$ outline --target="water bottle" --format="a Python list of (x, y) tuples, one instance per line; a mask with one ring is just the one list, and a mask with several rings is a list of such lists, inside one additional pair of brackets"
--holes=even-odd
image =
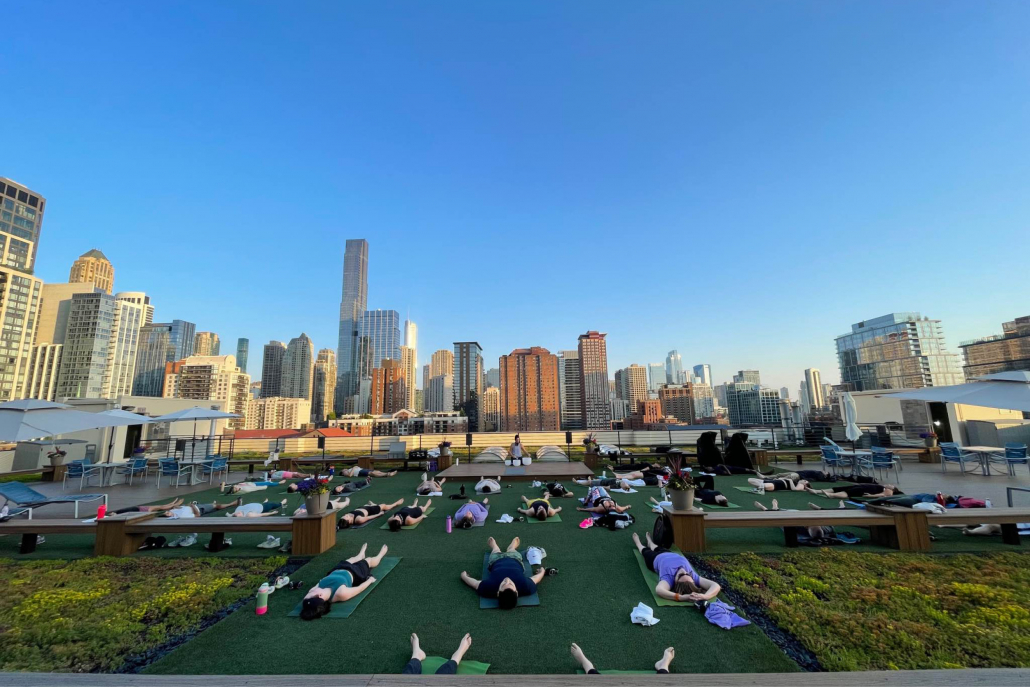
[(107, 507), (104, 503), (97, 507), (97, 513), (96, 518), (97, 520), (105, 518)]
[(992, 508), (992, 504), (990, 499), (986, 499), (985, 502), (985, 507), (988, 508)]
[(269, 588), (267, 584), (263, 584), (258, 590), (256, 598), (256, 615), (262, 615), (266, 613), (268, 609)]
[(447, 514), (446, 519), (446, 531), (448, 534), (452, 532), (452, 516)]

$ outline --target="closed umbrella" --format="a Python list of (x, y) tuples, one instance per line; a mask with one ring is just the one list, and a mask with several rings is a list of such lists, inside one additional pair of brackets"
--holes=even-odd
[(857, 423), (857, 408), (853, 397), (850, 392), (844, 392), (842, 396), (842, 403), (845, 427), (845, 434), (848, 440), (852, 442), (852, 449), (855, 449), (854, 443), (861, 438), (862, 432)]

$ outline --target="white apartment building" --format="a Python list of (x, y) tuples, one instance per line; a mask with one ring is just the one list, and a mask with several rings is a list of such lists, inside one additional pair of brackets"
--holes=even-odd
[(310, 421), (311, 413), (311, 401), (302, 398), (274, 397), (251, 399), (247, 405), (244, 429), (297, 429)]
[[(224, 356), (191, 356), (175, 365), (176, 369), (166, 374), (163, 397), (224, 402), (227, 412), (238, 414), (239, 418), (230, 419), (228, 426), (234, 429), (243, 429), (249, 401), (250, 376), (239, 371), (233, 354)], [(307, 411), (310, 415), (310, 401)]]

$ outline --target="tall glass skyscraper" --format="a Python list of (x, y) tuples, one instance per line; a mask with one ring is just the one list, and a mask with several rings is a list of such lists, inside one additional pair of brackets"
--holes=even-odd
[(362, 313), (358, 323), (358, 342), (356, 354), (358, 379), (371, 379), (373, 368), (381, 367), (381, 361), (385, 358), (401, 362), (401, 333), (399, 312), (393, 310), (373, 310)]
[(174, 320), (170, 323), (155, 323), (141, 327), (132, 388), (133, 395), (139, 396), (162, 397), (166, 363), (181, 360), (192, 355), (196, 324), (180, 320)]
[(236, 354), (237, 365), (242, 373), (247, 373), (247, 364), (249, 353), (249, 339), (245, 338), (238, 338)]
[(350, 239), (346, 241), (339, 322), (339, 333), (337, 355), (337, 370), (338, 380), (334, 403), (338, 413), (348, 412), (347, 405), (358, 391), (358, 347), (359, 325), (362, 315), (367, 307), (367, 284), (368, 244), (365, 239)]
[(680, 384), (686, 381), (683, 370), (682, 359), (677, 350), (672, 350), (667, 354), (666, 363), (666, 379), (668, 384)]
[(962, 384), (964, 379), (958, 356), (947, 351), (941, 321), (922, 317), (918, 312), (890, 314), (854, 324), (851, 333), (839, 336), (835, 339), (842, 384), (847, 390), (856, 391), (916, 388)]

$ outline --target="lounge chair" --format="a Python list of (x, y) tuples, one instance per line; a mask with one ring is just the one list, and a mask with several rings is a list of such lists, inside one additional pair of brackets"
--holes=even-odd
[(68, 495), (57, 497), (48, 497), (20, 482), (0, 483), (0, 493), (9, 503), (13, 503), (25, 508), (38, 508), (42, 506), (61, 503), (74, 503), (74, 517), (79, 518), (79, 503), (93, 501), (102, 499), (105, 506), (107, 505), (107, 494), (84, 494)]

